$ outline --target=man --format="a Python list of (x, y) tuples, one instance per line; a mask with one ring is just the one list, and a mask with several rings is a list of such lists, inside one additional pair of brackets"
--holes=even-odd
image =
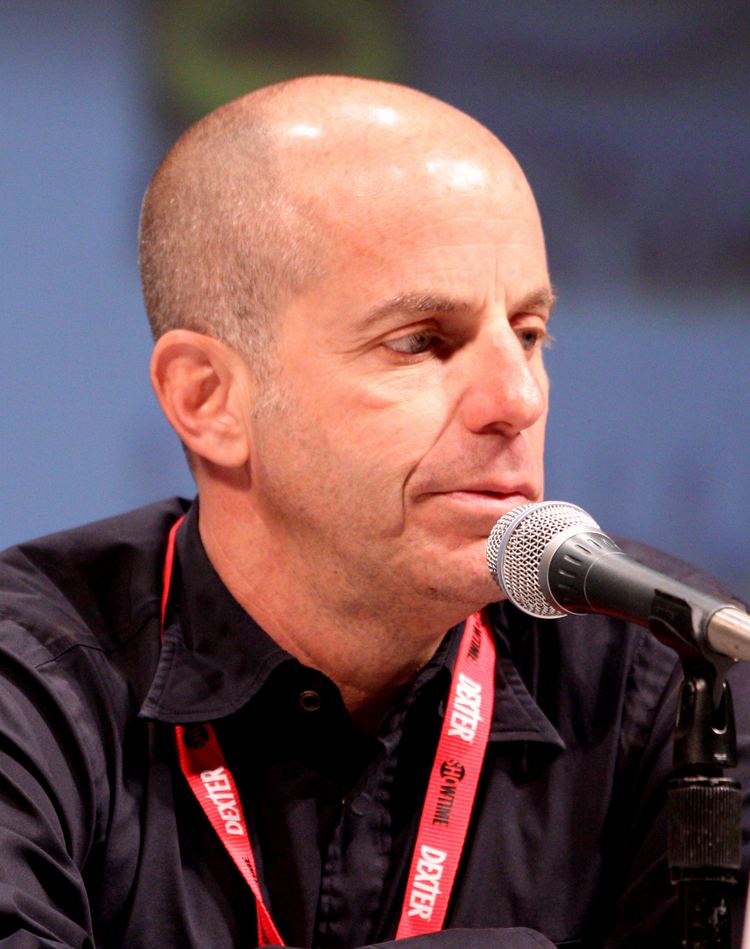
[[(540, 221), (529, 186), (513, 157), (483, 126), (443, 103), (403, 87), (340, 77), (309, 77), (255, 92), (208, 115), (180, 139), (160, 167), (144, 200), (141, 242), (144, 294), (155, 337), (151, 379), (163, 410), (184, 445), (199, 491), (194, 505), (171, 502), (12, 550), (0, 574), (3, 605), (2, 911), (4, 946), (216, 946), (275, 944), (350, 947), (410, 936), (415, 946), (663, 945), (672, 925), (662, 815), (677, 680), (674, 655), (641, 630), (596, 616), (537, 624), (505, 604), (480, 612), (500, 595), (484, 564), (487, 535), (501, 514), (543, 495), (543, 446), (548, 390), (542, 352), (553, 302)], [(683, 566), (641, 551), (658, 565), (713, 590)]]

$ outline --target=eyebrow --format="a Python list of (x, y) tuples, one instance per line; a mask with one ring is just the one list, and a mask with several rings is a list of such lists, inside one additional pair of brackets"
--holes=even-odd
[(449, 313), (462, 312), (470, 308), (468, 302), (438, 296), (430, 294), (414, 293), (402, 294), (376, 306), (367, 313), (359, 325), (363, 327), (376, 323), (394, 313), (408, 313), (417, 314), (429, 312), (445, 314)]
[[(473, 308), (468, 301), (415, 292), (400, 295), (375, 307), (368, 312), (358, 326), (362, 328), (369, 327), (395, 313), (411, 313), (416, 315), (423, 313), (448, 314), (465, 312)], [(551, 312), (556, 302), (554, 291), (549, 286), (543, 286), (528, 293), (512, 308), (511, 313), (515, 313), (542, 308)]]
[(544, 309), (548, 310), (550, 315), (556, 304), (557, 298), (552, 288), (548, 286), (544, 286), (532, 291), (524, 296), (512, 309), (511, 313), (520, 313), (527, 310)]

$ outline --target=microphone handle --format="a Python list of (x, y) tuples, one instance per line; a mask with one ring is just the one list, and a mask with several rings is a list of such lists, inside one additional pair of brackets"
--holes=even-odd
[(717, 652), (735, 659), (743, 661), (750, 661), (750, 615), (735, 607), (725, 607), (718, 610), (708, 619), (707, 638), (712, 648)]
[[(654, 600), (658, 593), (689, 604), (692, 613), (694, 640), (690, 645), (703, 649), (711, 649), (734, 658), (750, 658), (750, 618), (727, 602), (699, 591), (638, 562), (626, 555), (608, 535), (596, 530), (584, 530), (566, 538), (558, 545), (550, 544), (540, 564), (540, 583), (545, 594), (565, 612), (602, 613), (647, 627), (653, 614)], [(737, 635), (746, 624), (744, 635), (746, 655), (737, 655), (744, 645)], [(722, 644), (720, 649), (713, 643), (714, 636)]]

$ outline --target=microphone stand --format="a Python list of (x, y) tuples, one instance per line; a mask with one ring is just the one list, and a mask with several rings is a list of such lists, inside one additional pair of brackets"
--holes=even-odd
[(736, 734), (731, 693), (725, 678), (733, 660), (706, 647), (702, 650), (694, 644), (701, 641), (692, 611), (686, 601), (658, 591), (653, 600), (648, 626), (654, 635), (673, 645), (675, 634), (686, 646), (679, 651), (685, 676), (675, 729), (673, 768), (667, 791), (668, 844), (667, 853), (671, 882), (677, 886), (679, 949), (731, 949), (730, 900), (732, 891), (739, 881), (741, 858), (741, 817), (742, 791), (738, 782), (724, 776), (724, 768), (733, 768), (737, 764)]

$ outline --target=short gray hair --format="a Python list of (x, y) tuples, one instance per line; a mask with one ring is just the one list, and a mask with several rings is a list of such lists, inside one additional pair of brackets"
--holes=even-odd
[(318, 268), (319, 233), (311, 215), (283, 184), (271, 137), (258, 116), (251, 118), (229, 105), (209, 114), (180, 138), (160, 165), (146, 193), (142, 207), (140, 231), (140, 257), (143, 294), (152, 332), (155, 340), (170, 329), (185, 328), (209, 335), (260, 362), (273, 339), (273, 317), (282, 300), (300, 289)]

